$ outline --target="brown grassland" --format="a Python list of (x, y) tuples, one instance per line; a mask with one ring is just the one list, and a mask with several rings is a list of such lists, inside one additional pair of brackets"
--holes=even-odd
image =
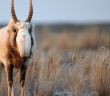
[[(90, 27), (76, 28), (63, 28), (60, 30), (56, 29), (52, 29), (48, 27), (38, 28), (37, 26), (36, 31), (37, 51), (36, 55), (29, 65), (26, 76), (25, 89), (25, 96), (110, 96), (110, 43), (110, 26), (100, 26), (102, 27), (96, 26), (88, 26)], [(7, 87), (5, 73), (2, 67), (0, 67), (0, 96), (7, 96)], [(15, 96), (19, 96), (19, 70), (14, 69), (14, 88)]]

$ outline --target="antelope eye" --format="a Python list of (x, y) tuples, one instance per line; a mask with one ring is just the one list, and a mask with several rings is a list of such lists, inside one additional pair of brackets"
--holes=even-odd
[(12, 29), (13, 32), (17, 32), (17, 29), (15, 28)]
[(33, 31), (32, 30), (32, 28), (29, 28), (29, 32)]

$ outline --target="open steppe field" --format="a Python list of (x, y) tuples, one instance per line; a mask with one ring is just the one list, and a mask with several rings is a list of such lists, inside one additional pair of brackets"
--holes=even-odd
[[(25, 96), (110, 96), (110, 25), (108, 24), (102, 25), (79, 26), (69, 25), (54, 25), (48, 26), (38, 25), (37, 24), (35, 32), (36, 31), (37, 50), (36, 55), (33, 60), (31, 60), (28, 68), (26, 76), (25, 89)], [(0, 96), (7, 96), (7, 86), (5, 73), (2, 66), (0, 68)], [(15, 96), (19, 96), (19, 70), (15, 69), (14, 72), (14, 88)]]

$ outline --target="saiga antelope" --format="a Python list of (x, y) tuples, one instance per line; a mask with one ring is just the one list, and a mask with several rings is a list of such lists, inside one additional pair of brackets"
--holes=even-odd
[(30, 0), (30, 6), (28, 18), (27, 17), (26, 21), (21, 21), (17, 19), (14, 8), (14, 0), (11, 0), (11, 13), (12, 19), (4, 28), (0, 29), (0, 63), (4, 65), (5, 70), (7, 79), (8, 89), (8, 96), (11, 96), (12, 92), (13, 80), (13, 68), (18, 68), (20, 71), (20, 82), (21, 90), (20, 95), (23, 96), (24, 96), (24, 87), (26, 71), (28, 64), (29, 58), (30, 60), (33, 56), (35, 48), (35, 42), (36, 44), (35, 38), (33, 25), (32, 25), (31, 21), (33, 13), (33, 9), (32, 0)]

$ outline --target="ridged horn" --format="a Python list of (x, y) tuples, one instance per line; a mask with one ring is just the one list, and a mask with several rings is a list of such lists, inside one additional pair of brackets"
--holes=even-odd
[(14, 0), (11, 0), (11, 14), (13, 19), (15, 23), (18, 21), (15, 13), (14, 6)]
[(32, 18), (33, 14), (33, 9), (32, 0), (30, 0), (29, 6), (30, 4), (29, 14), (27, 19), (26, 22), (30, 22)]

